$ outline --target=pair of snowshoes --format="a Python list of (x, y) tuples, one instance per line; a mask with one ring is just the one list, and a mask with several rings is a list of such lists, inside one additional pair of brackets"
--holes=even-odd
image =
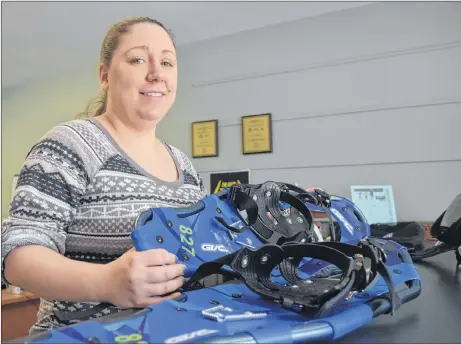
[[(396, 312), (401, 305), (419, 296), (421, 281), (406, 247), (393, 241), (370, 237), (370, 228), (358, 209), (348, 200), (331, 196), (319, 190), (310, 193), (285, 183), (268, 182), (254, 185), (235, 185), (218, 193), (207, 196), (190, 208), (153, 208), (141, 214), (134, 225), (132, 239), (137, 250), (163, 248), (177, 255), (180, 263), (186, 265), (185, 276), (187, 280), (182, 289), (182, 296), (176, 300), (168, 300), (129, 315), (123, 312), (118, 317), (84, 322), (61, 329), (53, 330), (38, 339), (29, 338), (28, 342), (53, 343), (89, 343), (119, 342), (132, 343), (157, 342), (174, 343), (185, 342), (242, 343), (282, 342), (287, 343), (337, 339), (371, 322), (374, 317)], [(323, 211), (328, 221), (326, 232), (316, 230), (314, 213), (317, 209)], [(225, 283), (205, 288), (202, 281), (213, 274), (225, 276)]]

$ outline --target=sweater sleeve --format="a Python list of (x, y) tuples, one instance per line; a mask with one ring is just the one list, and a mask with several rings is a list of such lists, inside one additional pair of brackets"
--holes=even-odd
[(88, 182), (88, 177), (81, 154), (83, 147), (79, 147), (78, 140), (69, 133), (64, 126), (57, 126), (48, 132), (29, 152), (19, 174), (15, 191), (10, 202), (9, 213), (2, 225), (2, 282), (8, 284), (4, 275), (4, 261), (7, 255), (16, 247), (28, 245), (39, 245), (47, 247), (61, 254), (65, 254), (66, 230), (73, 218), (81, 196), (85, 190)]

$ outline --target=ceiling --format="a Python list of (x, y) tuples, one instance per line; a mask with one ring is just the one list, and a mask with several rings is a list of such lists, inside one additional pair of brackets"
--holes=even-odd
[(149, 16), (160, 21), (173, 31), (178, 46), (230, 34), (308, 17), (318, 16), (326, 13), (370, 4), (367, 2), (202, 2), (185, 1), (151, 2), (39, 2), (2, 2), (2, 88), (10, 87), (26, 81), (70, 70), (95, 67), (98, 59), (99, 47), (104, 35), (113, 23), (125, 17), (138, 16)]

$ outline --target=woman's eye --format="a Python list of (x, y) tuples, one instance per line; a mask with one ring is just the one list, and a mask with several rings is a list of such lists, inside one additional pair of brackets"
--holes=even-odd
[(132, 63), (136, 64), (140, 64), (145, 62), (144, 59), (140, 58), (136, 58), (132, 60)]
[(167, 66), (168, 67), (173, 67), (173, 64), (168, 61), (163, 61), (162, 64)]

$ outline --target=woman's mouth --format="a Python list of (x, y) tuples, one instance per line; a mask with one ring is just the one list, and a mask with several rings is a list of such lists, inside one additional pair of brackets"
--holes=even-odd
[(154, 97), (160, 97), (164, 96), (164, 94), (160, 92), (141, 92), (139, 93), (145, 96)]

